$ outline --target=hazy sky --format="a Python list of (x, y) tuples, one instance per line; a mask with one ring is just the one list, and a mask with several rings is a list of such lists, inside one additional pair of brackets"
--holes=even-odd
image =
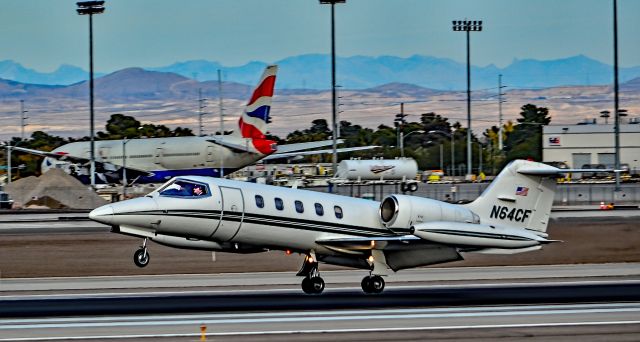
[[(484, 31), (472, 34), (472, 64), (505, 66), (515, 58), (555, 59), (582, 54), (612, 65), (612, 0), (347, 0), (346, 4), (336, 5), (337, 39), (337, 53), (341, 56), (366, 55), (372, 56), (392, 55), (405, 57), (416, 54), (450, 58), (462, 62), (466, 61), (464, 33), (451, 31), (451, 20), (468, 18), (484, 20)], [(330, 24), (329, 7), (313, 0), (106, 0), (106, 13), (94, 17), (95, 65), (97, 71), (108, 72), (131, 66), (154, 67), (192, 59), (205, 59), (220, 62), (228, 66), (241, 65), (252, 60), (271, 62), (293, 55), (330, 52)], [(71, 64), (88, 69), (88, 17), (76, 15), (76, 0), (3, 0), (0, 4), (0, 60), (11, 59), (41, 71), (52, 71), (61, 64)], [(640, 0), (618, 0), (620, 66), (640, 66)]]

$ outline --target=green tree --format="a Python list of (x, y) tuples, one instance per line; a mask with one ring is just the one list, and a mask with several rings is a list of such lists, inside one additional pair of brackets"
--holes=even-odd
[(518, 124), (513, 127), (513, 131), (508, 135), (505, 144), (505, 148), (506, 156), (505, 163), (515, 159), (529, 159), (537, 161), (542, 161), (542, 131), (544, 125), (548, 125), (551, 121), (548, 109), (544, 107), (538, 107), (532, 104), (528, 104), (521, 107), (520, 118), (517, 119)]

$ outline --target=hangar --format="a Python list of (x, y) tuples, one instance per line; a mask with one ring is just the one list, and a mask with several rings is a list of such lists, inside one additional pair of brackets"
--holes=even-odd
[[(580, 168), (586, 164), (602, 164), (611, 168), (615, 163), (615, 147), (614, 124), (576, 124), (574, 125), (549, 125), (543, 127), (542, 147), (543, 151), (543, 162), (564, 162), (571, 168)], [(640, 123), (620, 124), (620, 164), (627, 164), (632, 173), (638, 173), (640, 169)], [(629, 122), (636, 122), (635, 119)]]

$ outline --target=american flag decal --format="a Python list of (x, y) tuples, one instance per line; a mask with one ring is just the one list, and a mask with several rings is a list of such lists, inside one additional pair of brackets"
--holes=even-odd
[(523, 196), (527, 196), (529, 188), (520, 186), (518, 186), (516, 190), (515, 195)]

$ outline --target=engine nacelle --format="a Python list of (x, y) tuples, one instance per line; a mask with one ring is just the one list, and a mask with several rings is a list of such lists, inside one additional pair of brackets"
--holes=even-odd
[(387, 197), (380, 203), (379, 216), (381, 221), (385, 226), (395, 233), (400, 234), (406, 234), (410, 233), (410, 227), (420, 223), (436, 221), (461, 222), (468, 223), (479, 223), (479, 217), (470, 210), (464, 207), (444, 202), (426, 198), (396, 194)]

